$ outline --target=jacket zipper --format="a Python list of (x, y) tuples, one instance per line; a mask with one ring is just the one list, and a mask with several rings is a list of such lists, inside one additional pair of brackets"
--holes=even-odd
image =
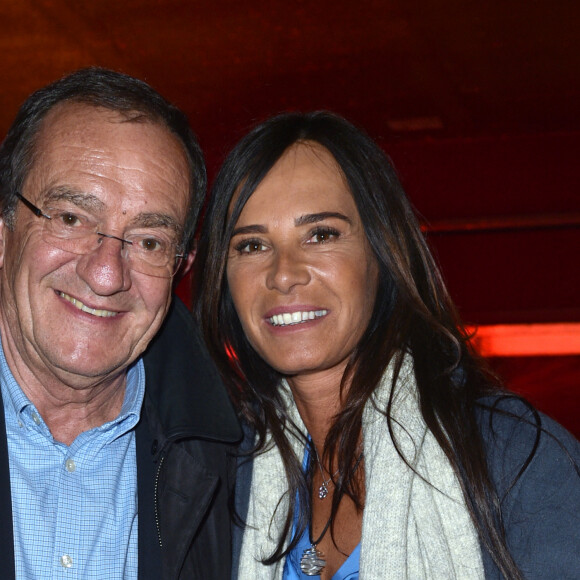
[(157, 470), (155, 479), (154, 494), (154, 500), (155, 520), (157, 529), (159, 544), (162, 549), (163, 545), (161, 535), (159, 517), (159, 508), (158, 487), (160, 474), (161, 470), (164, 460), (165, 456), (163, 454), (160, 458)]

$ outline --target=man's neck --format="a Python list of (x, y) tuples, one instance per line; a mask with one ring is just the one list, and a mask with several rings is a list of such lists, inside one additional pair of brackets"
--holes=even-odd
[(32, 397), (23, 389), (28, 398), (34, 403), (56, 441), (69, 445), (82, 433), (113, 420), (119, 416), (124, 399), (126, 385), (124, 374), (117, 383), (110, 383), (93, 387), (90, 393), (79, 394), (76, 390), (72, 393), (60, 390), (57, 396), (45, 390), (44, 392)]
[(17, 349), (0, 316), (0, 328), (2, 332), (2, 347), (7, 364), (14, 378), (26, 396), (34, 405), (45, 422), (56, 441), (69, 445), (82, 433), (113, 420), (119, 415), (124, 400), (126, 383), (126, 369), (111, 373), (107, 376), (95, 378), (78, 376), (57, 369), (52, 371), (37, 357), (29, 356), (30, 360), (23, 360), (22, 355), (27, 350), (22, 346)]

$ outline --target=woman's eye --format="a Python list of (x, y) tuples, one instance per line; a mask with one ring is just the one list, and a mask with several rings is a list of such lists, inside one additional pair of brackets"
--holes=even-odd
[(235, 250), (239, 253), (246, 254), (253, 253), (263, 252), (266, 248), (263, 243), (258, 240), (245, 240), (240, 242), (235, 246)]
[(332, 228), (319, 228), (314, 231), (308, 241), (310, 243), (325, 243), (330, 241), (339, 237), (340, 233), (336, 230)]

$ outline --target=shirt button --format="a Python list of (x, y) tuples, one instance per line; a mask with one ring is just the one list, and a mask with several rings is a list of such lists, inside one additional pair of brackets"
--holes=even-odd
[(72, 558), (69, 555), (65, 554), (60, 557), (60, 563), (62, 567), (67, 568), (71, 568), (73, 564)]
[(65, 467), (67, 471), (72, 473), (73, 472), (76, 470), (76, 465), (74, 461), (75, 460), (68, 458), (65, 463)]
[(31, 416), (32, 416), (32, 419), (36, 425), (39, 425), (40, 423), (40, 419), (37, 413), (33, 412)]

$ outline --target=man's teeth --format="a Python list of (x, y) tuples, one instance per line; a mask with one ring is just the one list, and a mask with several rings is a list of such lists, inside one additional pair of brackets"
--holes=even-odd
[(68, 295), (63, 292), (59, 292), (60, 296), (71, 303), (77, 308), (82, 311), (99, 317), (112, 317), (117, 315), (117, 312), (114, 312), (106, 310), (102, 310), (90, 308), (86, 306), (79, 300), (72, 297)]
[(278, 314), (269, 318), (270, 323), (275, 326), (282, 326), (299, 324), (311, 320), (325, 316), (327, 314), (327, 310), (318, 310), (316, 311), (307, 311)]

